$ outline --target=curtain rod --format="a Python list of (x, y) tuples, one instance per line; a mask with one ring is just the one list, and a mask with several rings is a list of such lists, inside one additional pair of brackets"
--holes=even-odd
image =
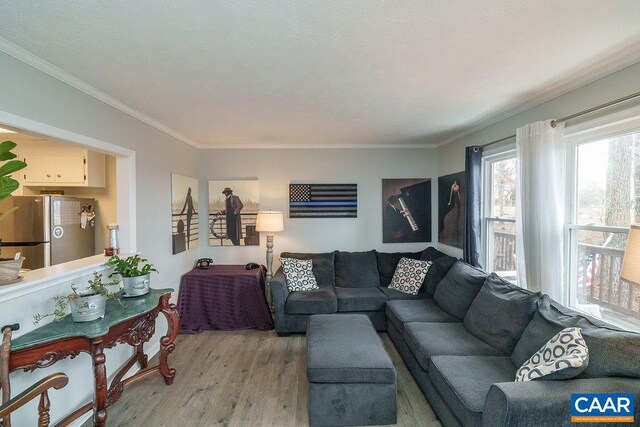
[(636, 92), (627, 96), (605, 103), (589, 109), (584, 110), (574, 114), (566, 116), (556, 120), (551, 120), (551, 126), (555, 127), (557, 123), (567, 121), (580, 116), (606, 108), (631, 100), (635, 98), (640, 97), (640, 92)]
[[(560, 122), (564, 122), (578, 117), (587, 114), (606, 108), (640, 97), (640, 91), (626, 96), (591, 108), (557, 119), (551, 121), (551, 126), (554, 127)], [(481, 145), (482, 148), (496, 144), (516, 137), (516, 134), (503, 138)]]

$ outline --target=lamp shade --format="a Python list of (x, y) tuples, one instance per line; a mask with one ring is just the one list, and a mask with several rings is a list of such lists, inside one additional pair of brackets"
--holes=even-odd
[(640, 225), (631, 225), (628, 237), (627, 243), (620, 275), (622, 279), (628, 282), (640, 285)]
[(259, 211), (257, 216), (256, 225), (256, 231), (261, 232), (265, 232), (269, 233), (282, 231), (284, 230), (283, 219), (283, 213), (278, 211)]

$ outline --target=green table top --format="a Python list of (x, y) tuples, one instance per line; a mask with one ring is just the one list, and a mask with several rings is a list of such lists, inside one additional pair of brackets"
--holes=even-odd
[(105, 335), (112, 326), (135, 317), (149, 312), (156, 308), (160, 297), (175, 290), (171, 288), (151, 289), (149, 293), (143, 296), (126, 298), (119, 297), (125, 307), (122, 307), (117, 301), (107, 300), (105, 318), (87, 322), (73, 322), (70, 313), (61, 320), (47, 324), (15, 339), (11, 343), (12, 351), (17, 351), (43, 344), (75, 337), (84, 337), (91, 339)]

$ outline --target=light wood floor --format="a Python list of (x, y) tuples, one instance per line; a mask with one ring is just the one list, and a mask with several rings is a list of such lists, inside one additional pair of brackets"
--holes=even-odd
[[(304, 335), (278, 337), (274, 331), (210, 331), (195, 335), (180, 335), (176, 341), (177, 348), (170, 358), (170, 365), (178, 370), (173, 386), (166, 386), (159, 374), (130, 385), (117, 403), (108, 410), (107, 425), (112, 426), (291, 426), (308, 426), (308, 385), (306, 377), (306, 340)], [(398, 374), (398, 426), (441, 426), (435, 415), (387, 335), (381, 334), (383, 341), (396, 366)], [(83, 425), (92, 426), (91, 420)]]

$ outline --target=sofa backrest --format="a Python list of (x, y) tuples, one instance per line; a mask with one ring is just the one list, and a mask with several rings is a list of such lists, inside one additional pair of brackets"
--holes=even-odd
[(488, 275), (486, 272), (471, 266), (462, 261), (458, 260), (438, 285), (434, 295), (434, 300), (439, 307), (449, 314), (462, 320), (476, 297)]
[(380, 282), (375, 251), (374, 250), (363, 252), (347, 252), (337, 251), (335, 257), (335, 285), (341, 287), (351, 287), (355, 288), (370, 287), (376, 287), (380, 286)]
[(324, 253), (300, 253), (282, 252), (280, 256), (282, 258), (291, 258), (307, 260), (312, 260), (312, 272), (315, 277), (319, 287), (335, 287), (336, 282), (335, 277), (335, 256), (336, 252)]
[(309, 259), (313, 260), (313, 273), (320, 287), (365, 287), (388, 286), (390, 283), (398, 263), (403, 257), (430, 261), (434, 262), (428, 272), (420, 292), (426, 292), (428, 297), (432, 297), (437, 286), (457, 260), (432, 247), (429, 247), (422, 251), (414, 252), (396, 252), (388, 253), (373, 251), (353, 252), (337, 251), (326, 253), (302, 253), (282, 252), (280, 256), (284, 258)]
[(512, 353), (523, 332), (538, 309), (538, 303), (543, 294), (534, 293), (507, 282), (495, 273), (491, 273), (484, 283), (480, 291), (472, 303), (463, 320), (466, 329), (486, 343), (506, 354)]
[(583, 315), (554, 301), (549, 296), (545, 295), (541, 298), (538, 310), (522, 335), (511, 356), (512, 361), (515, 366), (519, 367), (544, 345), (547, 341), (564, 328), (571, 327), (580, 327), (589, 351), (589, 363), (585, 370), (577, 378), (624, 377), (640, 378), (640, 334), (628, 331), (621, 330), (589, 316)]
[(432, 264), (428, 271), (422, 286), (421, 291), (424, 290), (427, 297), (433, 297), (438, 285), (447, 274), (453, 265), (456, 263), (457, 259), (442, 252), (432, 247), (427, 247), (421, 254), (420, 259), (424, 261), (431, 261)]
[(391, 282), (400, 259), (407, 258), (419, 260), (423, 251), (413, 252), (390, 252), (392, 253), (374, 251), (376, 256), (377, 264), (377, 269), (379, 274), (380, 286), (388, 286)]

